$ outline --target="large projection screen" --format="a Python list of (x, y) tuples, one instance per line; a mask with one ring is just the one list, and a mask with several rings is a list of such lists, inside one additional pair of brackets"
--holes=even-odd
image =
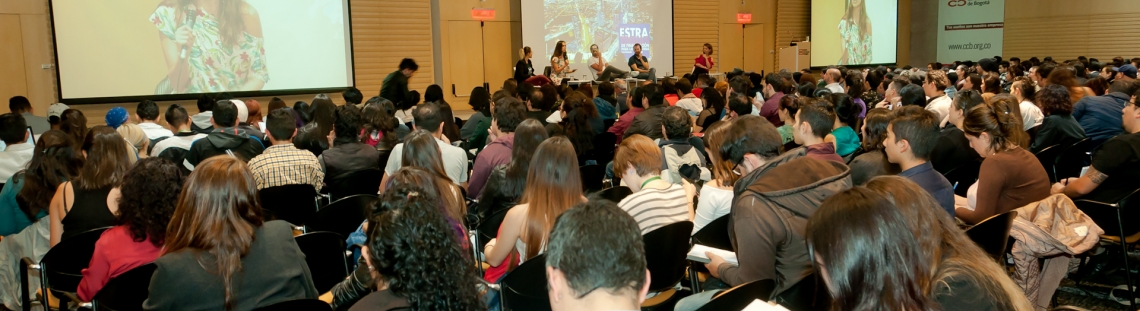
[(343, 88), (354, 85), (348, 0), (231, 0), (209, 1), (185, 0), (51, 0), (51, 10), (57, 60), (60, 99), (66, 102), (97, 102), (101, 99), (156, 98), (166, 99), (193, 98), (196, 94), (225, 92), (270, 95), (310, 90)]
[(594, 78), (587, 64), (591, 57), (590, 46), (596, 43), (603, 57), (610, 65), (623, 71), (629, 71), (628, 60), (633, 54), (634, 44), (642, 45), (642, 55), (648, 58), (651, 67), (656, 69), (657, 76), (662, 77), (673, 74), (673, 14), (671, 1), (651, 0), (527, 0), (521, 2), (523, 44), (532, 48), (535, 73), (540, 75), (543, 68), (549, 65), (557, 41), (566, 41), (571, 68), (578, 70), (569, 77), (589, 80)]
[(897, 0), (814, 0), (811, 4), (811, 37), (812, 43), (811, 66), (816, 67), (835, 65), (863, 65), (892, 64), (896, 63), (897, 29)]

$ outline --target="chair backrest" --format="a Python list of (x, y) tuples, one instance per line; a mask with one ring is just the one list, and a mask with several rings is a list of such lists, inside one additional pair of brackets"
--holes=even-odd
[(1017, 211), (1010, 211), (1002, 214), (992, 216), (967, 229), (965, 232), (969, 238), (977, 244), (988, 254), (996, 260), (999, 260), (1005, 253), (1012, 224), (1017, 215)]
[(729, 225), (730, 215), (724, 215), (707, 224), (691, 236), (693, 244), (700, 244), (705, 246), (734, 251), (729, 235)]
[(299, 299), (295, 300), (291, 300), (277, 303), (267, 306), (257, 308), (253, 311), (289, 311), (298, 310), (317, 311), (332, 310), (330, 305), (318, 299)]
[(594, 155), (594, 157), (598, 164), (602, 165), (606, 165), (606, 163), (612, 162), (616, 150), (617, 138), (615, 134), (608, 132), (604, 132), (594, 136), (592, 142), (595, 149), (591, 151)]
[(545, 265), (545, 255), (539, 255), (524, 262), (506, 275), (500, 280), (502, 305), (504, 311), (517, 310), (533, 310), (538, 311), (551, 310), (547, 290), (547, 283)]
[(818, 275), (813, 273), (804, 277), (800, 281), (781, 292), (772, 294), (773, 296), (769, 301), (775, 302), (790, 310), (829, 310), (831, 298), (828, 290), (823, 282), (819, 279)]
[(96, 242), (104, 231), (110, 227), (93, 229), (68, 238), (61, 241), (49, 250), (42, 258), (40, 263), (41, 267), (42, 281), (46, 287), (52, 290), (72, 293), (76, 292), (78, 285), (82, 278), (82, 270), (88, 267), (94, 251)]
[(602, 190), (604, 188), (603, 184), (603, 180), (605, 176), (605, 170), (601, 165), (593, 164), (580, 166), (580, 176), (584, 192), (590, 193)]
[(752, 281), (721, 292), (705, 305), (700, 307), (698, 311), (740, 310), (742, 310), (757, 299), (765, 301), (769, 300), (771, 295), (775, 288), (776, 284), (774, 280), (770, 279)]
[(545, 66), (543, 72), (543, 76), (545, 76), (549, 77), (551, 73), (552, 69), (552, 67), (550, 66)]
[(1056, 159), (1053, 169), (1053, 173), (1057, 180), (1072, 177), (1079, 177), (1082, 168), (1091, 164), (1091, 158), (1089, 154), (1093, 143), (1091, 139), (1085, 138), (1064, 149)]
[(113, 310), (118, 311), (143, 310), (142, 305), (149, 295), (149, 287), (151, 278), (156, 268), (156, 264), (150, 263), (130, 270), (111, 279), (101, 288), (92, 301), (95, 310)]
[(294, 225), (302, 225), (317, 212), (316, 198), (317, 194), (316, 190), (312, 185), (304, 184), (297, 184), (272, 187), (259, 190), (260, 201), (268, 219), (275, 219), (284, 220)]
[(1057, 182), (1054, 172), (1054, 166), (1058, 157), (1059, 157), (1065, 146), (1057, 145), (1052, 145), (1038, 151), (1034, 154), (1042, 165), (1049, 176), (1050, 182)]
[(371, 204), (378, 198), (373, 194), (360, 194), (347, 197), (333, 202), (321, 209), (304, 224), (309, 231), (327, 231), (346, 236), (355, 231), (367, 218), (370, 212)]
[(647, 267), (651, 276), (650, 291), (658, 291), (673, 287), (677, 283), (684, 277), (687, 261), (687, 254), (691, 247), (690, 242), (690, 235), (694, 224), (689, 221), (683, 221), (661, 227), (643, 235), (643, 239), (645, 247), (645, 255), (647, 262)]
[(598, 193), (598, 197), (606, 199), (611, 201), (615, 203), (618, 203), (626, 197), (633, 193), (631, 189), (625, 186), (618, 186), (602, 190)]
[(352, 195), (363, 194), (376, 194), (382, 179), (383, 173), (380, 169), (366, 169), (353, 172), (343, 177), (330, 180), (326, 187), (327, 187), (332, 200), (338, 200)]
[(332, 287), (346, 278), (349, 272), (349, 267), (346, 255), (346, 244), (344, 236), (331, 232), (311, 232), (295, 237), (296, 242), (299, 248), (305, 255), (305, 260), (311, 273), (315, 287), (320, 294), (332, 289)]
[(965, 197), (967, 194), (968, 188), (974, 184), (979, 177), (981, 161), (970, 161), (949, 170), (944, 175), (951, 184), (955, 186), (954, 191), (956, 195)]

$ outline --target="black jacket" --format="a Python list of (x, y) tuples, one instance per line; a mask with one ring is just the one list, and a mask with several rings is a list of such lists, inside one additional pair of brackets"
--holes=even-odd
[(250, 137), (238, 128), (222, 128), (209, 133), (205, 138), (195, 141), (185, 156), (185, 163), (188, 168), (196, 166), (201, 162), (208, 158), (219, 155), (225, 155), (231, 153), (236, 157), (246, 162), (263, 152), (264, 148), (260, 142), (255, 139)]
[(1063, 149), (1086, 137), (1085, 131), (1075, 119), (1070, 115), (1053, 114), (1045, 117), (1031, 145), (1029, 152), (1036, 153), (1052, 145), (1060, 145)]
[(407, 77), (399, 69), (385, 77), (382, 83), (380, 94), (380, 96), (391, 101), (397, 106), (404, 100), (405, 96), (409, 91)]
[(341, 144), (337, 143), (334, 147), (324, 151), (321, 156), (320, 162), (325, 172), (325, 183), (328, 185), (333, 185), (340, 179), (350, 176), (350, 174), (363, 170), (380, 168), (378, 151), (374, 147), (358, 142), (345, 143)]
[(663, 138), (661, 117), (663, 112), (669, 105), (663, 104), (662, 105), (654, 106), (646, 109), (641, 113), (636, 116), (624, 133), (622, 138), (626, 138), (632, 135), (637, 134), (645, 135), (651, 139), (656, 139)]
[(531, 61), (526, 59), (521, 59), (515, 64), (514, 78), (519, 84), (523, 83), (527, 79), (534, 75), (533, 65)]
[(480, 230), (478, 247), (483, 247), (489, 240), (497, 235), (497, 231), (503, 220), (507, 211), (518, 203), (521, 193), (521, 189), (509, 189), (506, 176), (507, 165), (501, 165), (494, 168), (488, 180), (481, 193), (477, 208), (469, 209), (469, 219), (475, 219), (471, 222)]

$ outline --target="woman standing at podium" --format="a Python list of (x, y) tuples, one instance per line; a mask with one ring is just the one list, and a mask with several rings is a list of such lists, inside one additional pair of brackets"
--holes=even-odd
[(700, 74), (709, 74), (714, 64), (712, 53), (713, 53), (713, 48), (710, 43), (705, 43), (702, 48), (702, 52), (695, 60), (693, 72), (690, 76), (690, 82), (695, 84), (695, 81)]
[(872, 59), (871, 51), (872, 43), (872, 25), (867, 15), (865, 2), (869, 0), (846, 0), (846, 7), (845, 12), (838, 24), (839, 33), (842, 41), (843, 53), (839, 61), (839, 65), (858, 64), (869, 64)]

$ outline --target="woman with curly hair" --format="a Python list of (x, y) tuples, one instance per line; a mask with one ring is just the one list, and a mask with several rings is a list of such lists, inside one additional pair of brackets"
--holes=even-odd
[(596, 134), (604, 131), (602, 119), (598, 113), (592, 101), (581, 93), (576, 91), (570, 93), (561, 108), (561, 121), (557, 126), (560, 130), (555, 132), (563, 135), (569, 139), (573, 145), (580, 165), (584, 165), (590, 152), (594, 149), (593, 142), (593, 138)]
[(1071, 114), (1073, 110), (1073, 103), (1069, 92), (1071, 89), (1059, 84), (1049, 84), (1036, 93), (1036, 102), (1045, 116), (1030, 147), (1029, 151), (1035, 153), (1053, 145), (1059, 145), (1064, 148), (1086, 137), (1084, 130)]
[(351, 307), (349, 311), (388, 310), (399, 308), (427, 311), (438, 310), (486, 310), (486, 306), (481, 300), (473, 283), (478, 279), (475, 270), (464, 256), (458, 241), (451, 231), (443, 213), (436, 206), (436, 200), (429, 191), (408, 185), (392, 188), (371, 207), (375, 213), (369, 221), (368, 240), (362, 251), (376, 291), (365, 296)]
[(97, 242), (88, 268), (83, 270), (83, 278), (78, 287), (78, 296), (83, 301), (90, 301), (109, 280), (136, 267), (152, 262), (161, 254), (164, 244), (167, 226), (174, 211), (184, 178), (179, 166), (163, 158), (143, 158), (125, 176), (122, 186), (112, 190), (110, 196), (117, 199), (118, 211), (117, 226), (105, 231)]

